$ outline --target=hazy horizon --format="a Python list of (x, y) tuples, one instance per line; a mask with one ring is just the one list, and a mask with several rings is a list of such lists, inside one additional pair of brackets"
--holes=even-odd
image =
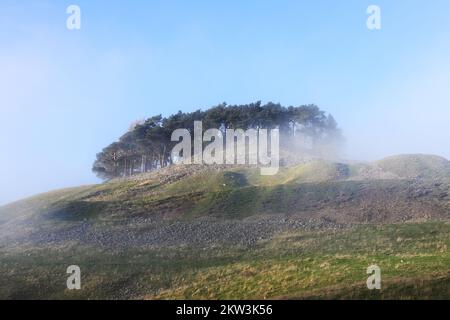
[[(96, 153), (123, 134), (134, 120), (160, 114), (166, 116), (179, 110), (187, 112), (210, 107), (220, 103), (237, 104), (272, 101), (287, 106), (313, 103), (334, 116), (346, 139), (345, 159), (376, 160), (390, 155), (412, 153), (434, 154), (450, 159), (449, 139), (450, 95), (448, 88), (450, 72), (450, 18), (450, 2), (442, 0), (431, 3), (423, 0), (383, 1), (348, 1), (341, 3), (326, 1), (230, 1), (226, 3), (167, 1), (135, 1), (124, 3), (101, 1), (57, 1), (29, 0), (18, 3), (8, 0), (0, 3), (0, 145), (3, 155), (0, 159), (0, 205), (31, 195), (55, 189), (99, 182), (91, 170)], [(366, 9), (373, 3), (381, 8), (382, 30), (368, 30)], [(66, 8), (73, 3), (81, 7), (81, 30), (68, 30)]]

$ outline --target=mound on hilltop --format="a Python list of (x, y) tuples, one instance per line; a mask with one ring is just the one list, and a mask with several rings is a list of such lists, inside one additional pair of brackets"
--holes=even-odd
[(446, 179), (450, 178), (450, 161), (440, 156), (419, 154), (413, 154), (411, 155), (400, 155), (388, 157), (376, 162), (376, 165), (380, 167), (383, 171), (395, 174), (398, 178), (413, 179)]

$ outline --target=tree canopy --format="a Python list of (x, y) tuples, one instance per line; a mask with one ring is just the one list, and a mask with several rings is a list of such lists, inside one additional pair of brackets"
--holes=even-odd
[(204, 131), (211, 128), (216, 128), (221, 130), (232, 129), (273, 129), (278, 128), (280, 132), (280, 149), (313, 153), (322, 150), (318, 146), (330, 146), (341, 140), (341, 133), (334, 118), (321, 110), (315, 105), (307, 105), (283, 107), (279, 104), (271, 103), (263, 104), (259, 102), (242, 105), (228, 105), (224, 103), (203, 111), (199, 110), (189, 113), (180, 112), (166, 117), (158, 115), (133, 123), (129, 130), (115, 142), (111, 143), (99, 153), (93, 166), (93, 170), (101, 179), (108, 179), (156, 170), (172, 164), (171, 151), (176, 142), (171, 141), (172, 132), (177, 129), (186, 128), (192, 133), (194, 129), (194, 121), (202, 121)]

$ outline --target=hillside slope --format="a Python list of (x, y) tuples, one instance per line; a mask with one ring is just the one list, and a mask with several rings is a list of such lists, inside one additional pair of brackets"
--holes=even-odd
[[(373, 298), (450, 296), (447, 287), (440, 285), (448, 282), (448, 259), (450, 204), (449, 161), (434, 156), (410, 155), (387, 158), (373, 163), (334, 163), (321, 160), (310, 161), (294, 166), (282, 168), (277, 176), (260, 176), (258, 168), (242, 166), (177, 166), (154, 172), (122, 179), (115, 179), (103, 184), (53, 191), (0, 207), (0, 272), (10, 275), (0, 283), (0, 297), (7, 298), (103, 298), (264, 298), (354, 297)], [(389, 277), (389, 289), (380, 295), (368, 296), (363, 287), (366, 265), (376, 262), (384, 265), (383, 273)], [(58, 281), (64, 283), (65, 265), (80, 264), (90, 273), (86, 278), (88, 289), (76, 295), (61, 288)], [(432, 282), (430, 275), (443, 279), (440, 283)], [(413, 285), (418, 278), (422, 287)], [(56, 277), (48, 284), (49, 276)], [(419, 289), (429, 293), (424, 296)]]
[[(339, 227), (362, 223), (389, 223), (448, 218), (450, 205), (449, 191), (450, 187), (450, 167), (447, 160), (432, 156), (414, 155), (387, 158), (372, 164), (355, 164), (333, 163), (319, 160), (281, 169), (276, 176), (260, 176), (258, 168), (226, 166), (178, 166), (147, 174), (124, 179), (116, 179), (104, 184), (54, 191), (11, 204), (0, 208), (0, 227), (4, 230), (2, 238), (11, 237), (49, 238), (48, 234), (61, 234), (62, 241), (68, 241), (73, 229), (80, 228), (80, 238), (90, 229), (94, 238), (103, 231), (113, 234), (118, 230), (132, 226), (134, 231), (126, 230), (129, 234), (141, 230), (148, 235), (148, 228), (155, 229), (175, 222), (190, 223), (197, 221), (214, 221), (224, 223), (235, 220), (275, 221), (290, 220), (294, 225), (329, 226)], [(75, 241), (78, 233), (73, 231)], [(115, 231), (108, 232), (112, 225)]]
[[(159, 171), (122, 179), (116, 179), (104, 184), (74, 188), (50, 192), (17, 202), (0, 208), (0, 222), (41, 217), (67, 221), (102, 219), (113, 220), (137, 217), (186, 218), (207, 215), (228, 218), (241, 218), (259, 214), (287, 214), (318, 213), (325, 210), (340, 211), (356, 211), (361, 208), (366, 213), (359, 217), (348, 216), (349, 222), (365, 222), (368, 216), (381, 222), (384, 218), (401, 219), (402, 215), (389, 214), (388, 211), (410, 206), (410, 209), (429, 207), (431, 216), (440, 213), (440, 209), (447, 209), (450, 174), (450, 162), (443, 158), (421, 155), (391, 157), (372, 163), (359, 163), (355, 164), (335, 163), (319, 160), (281, 169), (276, 176), (260, 176), (258, 168), (239, 166), (201, 166), (195, 165), (170, 167)], [(375, 217), (370, 211), (384, 213), (379, 217)], [(393, 208), (389, 209), (389, 204), (393, 204)]]

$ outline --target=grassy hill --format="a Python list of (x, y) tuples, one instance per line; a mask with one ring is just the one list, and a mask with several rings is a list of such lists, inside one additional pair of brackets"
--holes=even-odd
[[(281, 169), (277, 176), (261, 176), (257, 168), (241, 166), (179, 166), (124, 179), (115, 179), (103, 184), (54, 191), (0, 207), (0, 271), (8, 276), (1, 279), (0, 298), (318, 298), (413, 298), (450, 297), (448, 286), (450, 267), (447, 248), (450, 243), (450, 166), (447, 160), (436, 156), (405, 155), (387, 158), (373, 163), (338, 163), (316, 160)], [(381, 266), (386, 286), (380, 293), (365, 289), (365, 268), (374, 263)], [(65, 289), (65, 266), (79, 264), (84, 273), (83, 290), (74, 293)]]

